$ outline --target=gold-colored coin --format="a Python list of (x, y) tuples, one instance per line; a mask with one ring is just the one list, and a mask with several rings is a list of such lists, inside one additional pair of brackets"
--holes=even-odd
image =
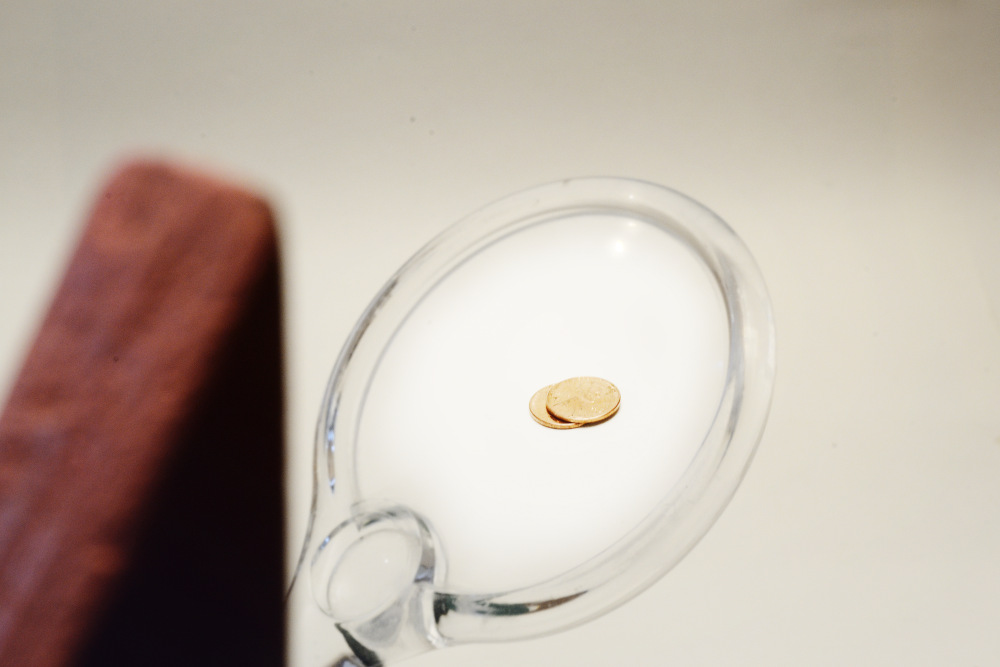
[(565, 380), (554, 385), (549, 389), (546, 399), (546, 408), (551, 416), (561, 421), (582, 424), (595, 423), (609, 418), (617, 412), (620, 404), (620, 393), (615, 385), (604, 379), (593, 377), (576, 377)]
[(544, 426), (555, 429), (566, 429), (577, 428), (583, 424), (563, 421), (555, 418), (549, 413), (546, 407), (546, 402), (549, 391), (553, 385), (549, 385), (536, 392), (529, 401), (529, 409), (531, 414), (535, 421)]

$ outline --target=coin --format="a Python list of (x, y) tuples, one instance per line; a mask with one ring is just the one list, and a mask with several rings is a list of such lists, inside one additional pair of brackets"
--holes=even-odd
[(616, 386), (607, 380), (595, 377), (576, 377), (565, 380), (554, 385), (549, 389), (546, 399), (546, 408), (551, 416), (562, 421), (580, 424), (588, 424), (608, 419), (616, 413), (619, 407), (621, 395)]
[(547, 396), (553, 385), (549, 385), (537, 391), (532, 397), (529, 402), (529, 409), (531, 414), (535, 421), (544, 426), (555, 429), (569, 429), (581, 426), (583, 424), (568, 422), (557, 419), (550, 414), (546, 407)]

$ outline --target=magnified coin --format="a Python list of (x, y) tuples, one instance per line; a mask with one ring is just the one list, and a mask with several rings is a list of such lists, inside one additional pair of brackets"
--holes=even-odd
[(581, 426), (583, 424), (569, 422), (557, 419), (550, 414), (546, 407), (546, 402), (549, 391), (553, 385), (549, 385), (537, 391), (532, 397), (529, 402), (529, 409), (534, 420), (544, 426), (555, 429), (569, 429)]
[(614, 415), (618, 410), (621, 396), (617, 387), (609, 381), (595, 377), (576, 377), (565, 380), (554, 385), (549, 389), (546, 399), (546, 407), (551, 416), (559, 420), (580, 424), (588, 424), (604, 420)]

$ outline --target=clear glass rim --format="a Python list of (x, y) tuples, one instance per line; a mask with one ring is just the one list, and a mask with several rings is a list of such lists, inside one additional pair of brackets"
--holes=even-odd
[(544, 216), (560, 212), (595, 210), (617, 212), (655, 224), (682, 238), (703, 260), (717, 280), (727, 311), (730, 333), (729, 369), (715, 420), (686, 473), (639, 525), (596, 557), (553, 579), (515, 590), (458, 594), (435, 588), (436, 630), (443, 641), (492, 641), (541, 635), (581, 623), (630, 599), (669, 571), (703, 536), (725, 508), (743, 478), (764, 429), (771, 398), (775, 365), (774, 330), (771, 306), (761, 274), (745, 245), (721, 218), (697, 202), (669, 188), (632, 179), (594, 177), (570, 179), (525, 190), (497, 201), (462, 219), (425, 245), (391, 277), (365, 310), (345, 344), (332, 372), (319, 419), (316, 467), (317, 485), (312, 522), (335, 497), (337, 506), (348, 507), (359, 501), (352, 450), (371, 377), (390, 341), (422, 298), (454, 269), (505, 236), (522, 230)]

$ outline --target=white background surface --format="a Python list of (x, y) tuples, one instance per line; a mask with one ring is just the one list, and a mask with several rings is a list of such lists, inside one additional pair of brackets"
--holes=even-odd
[[(263, 190), (277, 206), (282, 222), (287, 308), (291, 555), (304, 524), (314, 422), (325, 382), (343, 340), (370, 297), (407, 256), (452, 221), (502, 195), (539, 183), (579, 175), (624, 175), (669, 185), (705, 203), (730, 223), (754, 253), (771, 290), (778, 333), (778, 376), (769, 424), (745, 483), (714, 529), (679, 566), (648, 592), (600, 620), (559, 635), (529, 642), (451, 649), (412, 660), (411, 665), (995, 665), (1000, 659), (1000, 268), (1000, 5), (990, 1), (682, 3), (548, 2), (75, 3), (13, 0), (0, 10), (0, 382), (9, 385), (98, 187), (122, 155), (153, 153), (214, 169)], [(292, 664), (304, 664), (309, 649), (296, 632)]]

